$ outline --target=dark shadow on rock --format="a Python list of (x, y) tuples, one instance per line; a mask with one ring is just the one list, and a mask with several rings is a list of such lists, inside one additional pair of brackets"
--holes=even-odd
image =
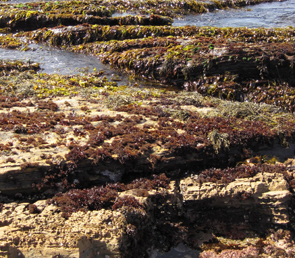
[(10, 258), (25, 258), (25, 257), (21, 251), (17, 248), (12, 246), (9, 246), (8, 255), (7, 257)]
[(119, 252), (117, 255), (113, 252), (107, 248), (106, 244), (102, 242), (97, 240), (89, 239), (85, 236), (78, 241), (79, 254), (79, 258), (98, 258), (111, 257), (109, 258), (115, 257), (119, 257)]

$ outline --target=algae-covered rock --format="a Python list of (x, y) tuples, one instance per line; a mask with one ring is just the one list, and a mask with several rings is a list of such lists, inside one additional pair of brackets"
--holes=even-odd
[[(95, 55), (103, 61), (132, 75), (135, 82), (133, 86), (118, 86), (116, 76), (110, 82), (103, 71), (73, 75), (47, 74), (39, 71), (39, 64), (4, 60), (0, 64), (0, 256), (18, 257), (151, 257), (158, 252), (168, 252), (171, 248), (198, 249), (201, 257), (294, 257), (294, 191), (295, 187), (294, 150), (294, 28), (265, 29), (194, 27), (171, 27), (172, 17), (190, 13), (199, 13), (258, 3), (262, 1), (224, 1), (220, 2), (176, 1), (91, 1), (62, 1), (19, 4), (0, 4), (0, 47), (27, 51), (31, 40), (76, 52)], [(137, 77), (160, 82), (153, 85), (163, 88), (138, 88)], [(130, 12), (127, 16), (111, 17), (117, 12)]]

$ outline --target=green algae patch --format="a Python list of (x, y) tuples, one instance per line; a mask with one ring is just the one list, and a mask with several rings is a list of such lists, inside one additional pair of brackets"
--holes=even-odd
[(253, 0), (247, 1), (243, 0), (227, 1), (218, 1), (208, 2), (191, 0), (179, 1), (181, 0), (173, 1), (139, 1), (128, 1), (128, 2), (120, 0), (111, 2), (112, 1), (103, 1), (94, 0), (90, 1), (57, 1), (53, 2), (39, 3), (35, 2), (31, 3), (5, 4), (1, 5), (0, 13), (2, 16), (0, 24), (3, 22), (14, 21), (23, 17), (28, 18), (37, 13), (42, 13), (46, 15), (55, 14), (65, 14), (89, 16), (111, 17), (116, 12), (122, 12), (120, 13), (128, 12), (152, 15), (153, 14), (174, 17), (182, 15), (203, 13), (210, 12), (222, 9), (244, 7), (244, 6), (257, 4), (265, 2), (274, 2), (271, 0)]
[[(71, 51), (89, 54), (98, 56), (104, 62), (133, 74), (149, 79), (157, 80), (163, 83), (172, 84), (182, 89), (190, 91), (194, 90), (204, 94), (231, 100), (248, 101), (279, 105), (290, 111), (294, 111), (294, 92), (293, 88), (294, 82), (294, 32), (293, 28), (279, 29), (214, 28), (208, 27), (201, 28), (193, 27), (176, 28), (167, 26), (105, 26), (89, 25), (61, 26), (50, 29), (43, 29), (32, 32), (18, 33), (19, 37), (24, 36), (41, 42), (45, 42), (55, 46), (61, 46)], [(19, 42), (17, 37), (6, 35), (7, 41), (3, 35), (3, 47), (17, 47), (26, 50), (26, 45)]]
[(197, 38), (200, 37), (217, 38), (222, 38), (228, 40), (229, 42), (233, 41), (254, 43), (265, 42), (273, 43), (286, 42), (294, 42), (294, 28), (276, 29), (258, 29), (236, 28), (197, 27), (193, 26), (178, 27), (164, 26), (111, 26), (91, 25), (84, 24), (71, 27), (63, 27), (63, 26), (51, 29), (45, 29), (45, 28), (31, 32), (16, 34), (19, 36), (25, 36), (39, 42), (44, 42), (56, 46), (64, 45), (66, 46), (83, 44), (98, 41), (123, 40), (134, 39), (141, 39), (149, 37), (173, 37), (178, 36), (183, 37), (192, 36)]
[(13, 36), (15, 35), (9, 34), (2, 34), (4, 35), (0, 35), (0, 47), (2, 48), (11, 49), (15, 49), (25, 51), (29, 49), (26, 42), (22, 41), (20, 38)]
[(40, 99), (44, 98), (62, 96), (74, 96), (80, 94), (97, 94), (99, 88), (108, 89), (112, 89), (117, 87), (117, 83), (108, 80), (103, 74), (103, 72), (96, 72), (89, 74), (71, 76), (55, 74), (51, 75), (41, 72), (36, 74), (36, 71), (40, 69), (39, 64), (35, 63), (24, 63), (20, 61), (10, 62), (12, 61), (2, 61), (0, 65), (0, 71), (2, 75), (0, 79), (1, 83), (0, 90), (1, 93), (10, 97), (17, 97), (21, 99), (29, 97), (35, 97)]
[(40, 69), (40, 67), (38, 63), (27, 63), (20, 61), (14, 61), (4, 60), (0, 60), (0, 71), (1, 77), (6, 75), (10, 75), (15, 73), (19, 74), (18, 73), (26, 71), (32, 72), (34, 73)]
[(11, 31), (15, 31), (20, 30), (29, 31), (41, 28), (48, 27), (52, 27), (64, 25), (67, 26), (73, 26), (81, 24), (108, 25), (112, 26), (117, 25), (123, 26), (124, 25), (171, 25), (173, 21), (171, 18), (157, 15), (152, 15), (148, 17), (144, 16), (136, 16), (110, 17), (90, 16), (69, 14), (65, 13), (57, 14), (47, 14), (41, 13), (37, 11), (24, 11), (21, 13), (17, 13), (12, 20), (2, 16), (2, 22), (0, 19), (0, 27), (6, 28), (10, 28)]

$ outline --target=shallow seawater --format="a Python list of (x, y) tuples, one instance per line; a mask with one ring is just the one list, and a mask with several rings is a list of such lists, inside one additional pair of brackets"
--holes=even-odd
[(112, 14), (112, 17), (119, 17), (130, 16), (128, 15), (134, 16), (138, 14), (131, 12), (116, 12)]
[(30, 49), (26, 51), (15, 50), (9, 49), (4, 49), (0, 48), (0, 59), (4, 60), (21, 60), (29, 62), (35, 62), (39, 63), (42, 70), (40, 71), (49, 74), (78, 74), (92, 72), (95, 70), (100, 72), (100, 70), (104, 71), (107, 78), (111, 79), (111, 80), (115, 78), (119, 86), (120, 85), (130, 85), (129, 76), (117, 70), (111, 69), (109, 65), (104, 65), (97, 57), (84, 55), (79, 53), (74, 53), (60, 49), (56, 48), (49, 47), (39, 44), (29, 44), (28, 46)]
[(85, 68), (88, 67), (89, 71), (93, 71), (94, 67), (97, 71), (109, 68), (100, 62), (98, 58), (70, 52), (55, 48), (46, 47), (39, 44), (29, 44), (28, 46), (30, 49), (26, 51), (22, 51), (9, 49), (0, 49), (0, 59), (21, 60), (27, 61), (36, 62), (40, 63), (41, 68), (48, 74), (54, 73), (67, 74), (75, 74), (79, 73), (81, 68)]
[(170, 90), (171, 87), (154, 81), (149, 81), (139, 78), (135, 78), (119, 70), (114, 69), (107, 65), (103, 64), (97, 57), (79, 53), (75, 53), (54, 47), (50, 47), (39, 44), (28, 44), (29, 50), (24, 51), (0, 48), (0, 59), (4, 60), (20, 60), (30, 62), (36, 62), (40, 64), (41, 72), (49, 74), (60, 74), (69, 75), (86, 73), (95, 71), (104, 71), (104, 75), (110, 80), (116, 81), (118, 85), (123, 85), (132, 86), (137, 85), (140, 87), (161, 87)]
[(174, 20), (173, 26), (184, 26), (188, 25), (203, 26), (230, 27), (243, 27), (254, 28), (263, 27), (267, 28), (276, 27), (284, 27), (291, 26), (295, 27), (295, 0), (288, 0), (283, 2), (264, 3), (257, 5), (251, 6), (247, 6), (243, 8), (239, 9), (235, 9), (221, 10), (215, 12), (207, 13), (196, 15), (190, 15), (183, 18)]

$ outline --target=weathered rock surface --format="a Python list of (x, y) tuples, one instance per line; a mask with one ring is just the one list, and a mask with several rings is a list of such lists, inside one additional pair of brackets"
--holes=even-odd
[[(11, 257), (53, 257), (58, 254), (62, 257), (142, 257), (147, 254), (147, 249), (153, 247), (165, 250), (182, 242), (192, 247), (204, 250), (200, 257), (229, 257), (234, 254), (243, 257), (249, 255), (262, 257), (283, 250), (286, 255), (280, 257), (291, 257), (295, 252), (295, 248), (291, 235), (283, 230), (276, 232), (277, 228), (287, 228), (290, 223), (289, 208), (292, 197), (287, 182), (281, 174), (260, 173), (252, 178), (238, 179), (230, 184), (209, 183), (199, 184), (197, 178), (188, 177), (178, 182), (171, 182), (169, 190), (150, 191), (146, 197), (136, 196), (140, 193), (132, 190), (120, 193), (120, 196), (133, 195), (137, 198), (144, 208), (135, 208), (124, 206), (116, 210), (108, 210), (102, 209), (97, 211), (75, 212), (67, 219), (61, 216), (60, 208), (42, 201), (34, 202), (39, 212), (30, 214), (29, 203), (16, 203), (4, 204), (0, 217), (1, 230), (0, 237), (2, 254)], [(219, 255), (214, 251), (205, 251), (211, 245), (215, 245), (215, 250), (223, 250)], [(217, 237), (218, 235), (227, 237), (231, 236), (236, 241), (227, 240)], [(242, 197), (245, 193), (249, 194), (246, 199)], [(235, 250), (224, 250), (235, 246)], [(265, 234), (270, 236), (264, 239)]]
[(61, 217), (61, 213), (58, 212), (58, 208), (54, 206), (47, 206), (45, 201), (38, 201), (35, 205), (39, 208), (41, 213), (37, 214), (30, 214), (28, 208), (28, 203), (17, 204), (13, 203), (4, 206), (1, 215), (1, 238), (2, 254), (8, 253), (8, 257), (19, 257), (12, 254), (13, 247), (25, 257), (52, 257), (59, 254), (69, 257), (104, 257), (107, 255), (116, 256), (119, 252), (119, 247), (123, 234), (123, 225), (124, 227), (122, 213), (103, 210), (85, 213), (81, 212), (74, 213), (67, 221)]
[[(239, 226), (247, 230), (247, 236), (252, 230), (252, 237), (276, 225), (286, 225), (290, 222), (289, 217), (289, 206), (292, 196), (289, 190), (289, 186), (282, 174), (261, 173), (251, 178), (242, 178), (228, 184), (221, 184), (207, 183), (199, 184), (197, 179), (190, 178), (180, 181), (180, 187), (185, 208), (187, 209), (186, 217), (191, 221), (198, 223), (203, 220), (202, 227), (206, 227), (207, 223), (214, 224), (218, 227), (224, 220), (224, 224), (230, 218), (233, 222), (229, 226), (235, 231)], [(239, 234), (243, 234), (242, 232), (238, 230)], [(234, 234), (228, 231), (227, 234)], [(226, 232), (219, 232), (223, 234)]]

